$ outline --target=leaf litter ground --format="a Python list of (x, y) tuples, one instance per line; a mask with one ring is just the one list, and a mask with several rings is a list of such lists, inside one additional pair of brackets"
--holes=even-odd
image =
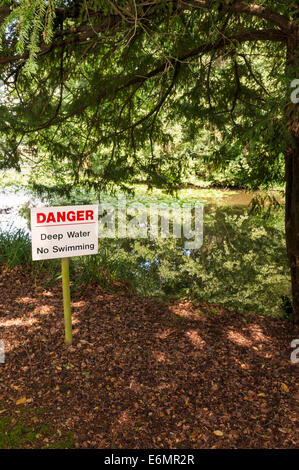
[[(59, 447), (59, 436), (68, 436), (63, 447), (97, 448), (294, 448), (298, 446), (296, 427), (298, 407), (298, 365), (290, 363), (291, 341), (299, 336), (290, 322), (254, 315), (243, 315), (214, 305), (196, 304), (186, 301), (167, 302), (159, 299), (146, 299), (122, 293), (118, 295), (105, 292), (96, 285), (90, 285), (82, 294), (78, 291), (72, 294), (73, 332), (73, 344), (68, 349), (64, 344), (64, 330), (60, 281), (46, 288), (42, 278), (37, 285), (30, 272), (23, 268), (0, 274), (0, 337), (5, 343), (5, 363), (0, 365), (0, 421), (5, 438), (23, 418), (27, 425), (34, 423), (35, 439), (18, 441), (20, 447)], [(2, 447), (18, 446), (14, 440), (2, 439)]]

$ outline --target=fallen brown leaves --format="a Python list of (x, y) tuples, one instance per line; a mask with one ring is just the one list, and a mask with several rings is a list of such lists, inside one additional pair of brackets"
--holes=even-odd
[[(214, 315), (209, 315), (205, 305), (194, 306), (187, 301), (168, 304), (162, 301), (104, 293), (95, 285), (91, 286), (82, 294), (76, 292), (73, 296), (73, 345), (68, 348), (64, 345), (64, 331), (60, 283), (43, 288), (36, 288), (29, 271), (17, 269), (0, 275), (0, 337), (6, 346), (6, 363), (0, 365), (0, 416), (17, 416), (21, 407), (29, 408), (36, 420), (49, 423), (61, 432), (73, 430), (76, 447), (121, 448), (293, 448), (297, 446), (296, 433), (296, 408), (298, 401), (295, 372), (299, 368), (290, 362), (290, 342), (298, 335), (287, 322), (250, 315), (245, 318), (240, 314), (213, 306)], [(40, 417), (39, 409), (45, 410)]]

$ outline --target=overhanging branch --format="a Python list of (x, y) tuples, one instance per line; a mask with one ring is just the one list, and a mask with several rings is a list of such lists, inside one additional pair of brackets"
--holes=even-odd
[(224, 10), (232, 12), (238, 14), (246, 14), (263, 19), (269, 22), (273, 25), (279, 27), (282, 31), (286, 32), (290, 32), (295, 25), (292, 20), (291, 20), (286, 16), (269, 9), (259, 4), (253, 3), (248, 3), (242, 0), (228, 1), (230, 0), (181, 0), (180, 4), (182, 9), (188, 6), (194, 8), (200, 8), (209, 10), (211, 7), (220, 5)]
[(279, 27), (283, 32), (289, 32), (292, 28), (293, 23), (285, 16), (275, 12), (261, 5), (255, 4), (248, 4), (242, 1), (241, 2), (236, 2), (230, 6), (226, 6), (226, 8), (236, 13), (243, 13), (263, 19), (270, 22), (272, 24)]
[[(228, 37), (221, 37), (218, 41), (211, 43), (205, 43), (175, 58), (169, 58), (156, 68), (146, 74), (138, 71), (133, 75), (124, 76), (123, 81), (124, 83), (112, 91), (114, 95), (131, 87), (138, 84), (142, 85), (148, 80), (165, 72), (166, 68), (172, 65), (187, 63), (189, 59), (218, 50), (224, 49), (229, 46), (237, 47), (240, 44), (251, 41), (268, 41), (285, 42), (287, 36), (278, 30), (247, 30), (240, 33), (232, 35)], [(63, 117), (63, 120), (68, 119), (83, 112), (88, 108), (89, 104), (83, 104), (74, 111)], [(34, 129), (22, 130), (22, 132), (26, 134), (50, 127), (47, 123), (45, 123)], [(107, 98), (108, 94), (106, 90), (104, 90), (94, 99), (97, 101)], [(62, 120), (58, 118), (51, 122), (51, 125), (55, 125)]]

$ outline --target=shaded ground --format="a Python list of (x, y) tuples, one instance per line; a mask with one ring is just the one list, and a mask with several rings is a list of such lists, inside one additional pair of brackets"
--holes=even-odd
[(214, 306), (200, 305), (195, 306), (185, 301), (168, 304), (161, 301), (104, 293), (96, 286), (91, 286), (82, 294), (74, 293), (72, 297), (74, 340), (70, 349), (65, 347), (60, 283), (45, 287), (39, 287), (40, 279), (34, 280), (29, 271), (16, 269), (12, 272), (0, 274), (0, 338), (5, 342), (6, 362), (0, 366), (0, 447), (79, 447), (124, 448), (295, 448), (299, 442), (296, 433), (298, 366), (290, 363), (291, 341), (299, 336), (290, 323), (252, 315), (246, 316)]

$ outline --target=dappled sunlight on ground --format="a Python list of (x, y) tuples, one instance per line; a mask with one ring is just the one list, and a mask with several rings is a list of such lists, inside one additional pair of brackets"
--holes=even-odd
[(42, 315), (49, 315), (53, 313), (55, 309), (54, 306), (50, 305), (42, 305), (37, 307), (36, 307), (33, 312), (33, 314), (37, 316)]
[(153, 355), (154, 359), (158, 362), (166, 362), (166, 357), (165, 353), (160, 351), (156, 352), (154, 350)]
[(195, 347), (199, 349), (203, 349), (206, 343), (205, 342), (199, 335), (197, 331), (195, 330), (190, 330), (185, 333)]
[(43, 291), (43, 295), (47, 297), (52, 297), (55, 295), (50, 291)]
[(73, 308), (80, 308), (84, 307), (88, 305), (88, 302), (84, 301), (78, 301), (76, 302), (72, 302), (71, 305)]
[(45, 409), (42, 420), (55, 426), (62, 431), (73, 430), (76, 447), (133, 448), (198, 448), (222, 447), (231, 448), (296, 447), (296, 385), (295, 366), (290, 363), (290, 343), (295, 334), (288, 322), (250, 315), (246, 316), (214, 306), (212, 315), (207, 305), (193, 305), (186, 301), (168, 303), (158, 300), (131, 296), (107, 294), (94, 284), (83, 293), (72, 293), (73, 323), (73, 345), (67, 348), (64, 343), (64, 321), (60, 281), (48, 288), (45, 302), (44, 289), (34, 289), (30, 277), (25, 278), (21, 270), (22, 283), (13, 283), (8, 273), (0, 275), (1, 283), (6, 286), (1, 299), (6, 308), (0, 312), (1, 337), (6, 347), (6, 362), (2, 366), (6, 382), (0, 380), (0, 399), (6, 412), (13, 416), (19, 411), (17, 402), (25, 397), (23, 405), (27, 410)]
[(157, 337), (155, 338), (161, 339), (165, 339), (170, 335), (176, 331), (173, 329), (167, 328), (162, 331), (157, 332), (155, 336)]
[(170, 311), (176, 315), (182, 318), (205, 321), (205, 317), (203, 311), (203, 309), (199, 309), (198, 306), (195, 306), (191, 303), (187, 301), (179, 301), (169, 307)]
[(1, 320), (0, 321), (0, 327), (7, 327), (5, 328), (14, 327), (28, 327), (38, 322), (38, 320), (36, 319), (31, 318), (27, 319), (25, 318), (19, 319), (21, 318), (15, 318), (17, 319)]
[(241, 333), (236, 331), (230, 330), (229, 330), (227, 334), (228, 339), (234, 343), (240, 346), (247, 347), (251, 347), (253, 343), (250, 339), (246, 337)]
[(24, 304), (31, 304), (31, 305), (36, 303), (36, 299), (35, 299), (31, 297), (23, 297), (15, 299), (16, 304), (17, 303)]
[(251, 336), (255, 342), (264, 343), (271, 342), (271, 338), (265, 335), (262, 329), (259, 325), (253, 324), (254, 325), (249, 325), (248, 328), (249, 331)]

